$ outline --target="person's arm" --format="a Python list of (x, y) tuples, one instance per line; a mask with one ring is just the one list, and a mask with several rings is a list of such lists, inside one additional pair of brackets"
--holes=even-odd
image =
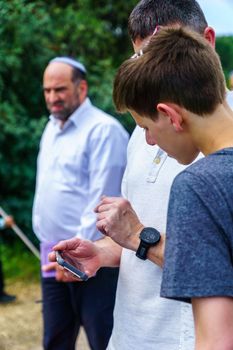
[[(112, 238), (116, 243), (125, 248), (132, 250), (136, 252), (140, 243), (139, 235), (144, 227), (142, 223), (139, 220), (129, 201), (125, 199), (118, 197), (103, 197), (99, 205), (94, 209), (97, 213), (97, 228), (104, 234)], [(159, 243), (155, 246), (150, 248), (147, 255), (148, 259), (162, 267), (163, 263), (164, 250), (165, 246), (165, 235), (161, 233), (161, 238)]]
[[(95, 275), (98, 270), (102, 267), (115, 267), (119, 266), (121, 256), (122, 248), (111, 239), (107, 237), (103, 238), (103, 239), (93, 242), (86, 240), (82, 240), (78, 238), (73, 238), (69, 240), (65, 240), (60, 242), (53, 247), (53, 252), (49, 254), (49, 260), (55, 263), (43, 266), (43, 271), (48, 271), (51, 267), (57, 268), (55, 253), (56, 250), (59, 250), (65, 253), (65, 255), (82, 264), (85, 273), (90, 277)], [(77, 281), (68, 271), (65, 275), (66, 281)], [(64, 281), (64, 278), (59, 279)], [(63, 271), (63, 268), (60, 269)]]
[(192, 304), (194, 317), (195, 327), (195, 333), (196, 343), (195, 350), (233, 350), (233, 298), (219, 297), (208, 297), (206, 298), (192, 298)]
[(87, 205), (80, 219), (80, 224), (77, 228), (77, 237), (94, 240), (104, 237), (96, 230), (96, 216), (93, 209), (99, 201), (102, 195), (107, 195), (111, 196), (116, 195), (120, 195), (121, 191), (121, 182), (126, 163), (127, 135), (122, 132), (115, 124), (104, 125), (99, 124), (92, 133), (89, 143), (89, 149), (87, 149), (89, 159), (88, 161), (89, 183)]
[(5, 219), (5, 227), (8, 228), (12, 227), (14, 224), (14, 218), (13, 217), (9, 215), (10, 216), (6, 216)]

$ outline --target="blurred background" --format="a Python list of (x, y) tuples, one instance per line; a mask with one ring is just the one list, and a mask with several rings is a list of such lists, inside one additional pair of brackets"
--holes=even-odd
[[(83, 0), (67, 1), (63, 0), (51, 1), (0, 0), (0, 157), (0, 205), (10, 214), (14, 216), (16, 222), (36, 246), (38, 245), (31, 226), (31, 211), (35, 182), (36, 161), (39, 140), (48, 115), (45, 106), (42, 91), (42, 76), (44, 68), (52, 57), (60, 55), (69, 55), (75, 57), (85, 64), (88, 70), (89, 94), (94, 104), (117, 117), (130, 132), (135, 128), (130, 116), (120, 116), (116, 115), (112, 101), (112, 84), (115, 72), (120, 63), (131, 55), (132, 51), (127, 32), (127, 18), (138, 0)], [(229, 73), (233, 70), (233, 28), (232, 24), (233, 8), (231, 1), (223, 0), (202, 0), (200, 3), (210, 24), (216, 29), (217, 35), (216, 48), (221, 58), (227, 82)], [(0, 247), (6, 278), (39, 278), (39, 262), (12, 231), (8, 230), (1, 234), (2, 243)]]

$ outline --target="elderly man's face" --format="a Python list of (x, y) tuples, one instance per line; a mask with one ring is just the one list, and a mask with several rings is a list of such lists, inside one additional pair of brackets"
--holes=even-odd
[(45, 101), (48, 109), (53, 116), (58, 119), (63, 121), (67, 120), (72, 113), (80, 106), (79, 89), (79, 84), (72, 82), (72, 67), (64, 63), (54, 62), (49, 64), (44, 73), (43, 86)]

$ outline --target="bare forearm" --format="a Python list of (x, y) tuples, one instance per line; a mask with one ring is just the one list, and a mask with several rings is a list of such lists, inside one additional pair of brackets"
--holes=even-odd
[(204, 298), (193, 298), (192, 301), (193, 310), (195, 325), (195, 335), (196, 341), (195, 350), (229, 350), (233, 349), (233, 298), (227, 297), (208, 297)]
[(104, 267), (118, 267), (120, 264), (121, 255), (122, 251), (122, 247), (116, 243), (110, 238), (109, 237), (105, 237), (105, 238), (99, 240), (95, 242), (96, 246), (101, 250), (100, 258), (101, 256), (101, 266)]
[(156, 246), (152, 247), (148, 250), (148, 259), (150, 260), (162, 268), (163, 266), (164, 259), (165, 243), (165, 234), (161, 234), (161, 238), (159, 242)]

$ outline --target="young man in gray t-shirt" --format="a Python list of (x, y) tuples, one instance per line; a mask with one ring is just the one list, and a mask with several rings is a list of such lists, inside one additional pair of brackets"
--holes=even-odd
[[(164, 297), (192, 302), (195, 324), (196, 350), (211, 349), (233, 349), (233, 265), (232, 261), (233, 249), (233, 114), (226, 101), (225, 81), (219, 58), (211, 47), (199, 34), (177, 27), (162, 28), (154, 36), (146, 48), (135, 57), (126, 61), (119, 69), (114, 82), (114, 99), (117, 109), (121, 112), (129, 111), (138, 125), (144, 129), (147, 142), (151, 145), (157, 144), (171, 156), (186, 165), (192, 163), (200, 151), (207, 157), (198, 161), (179, 174), (173, 182), (169, 203), (164, 271), (161, 293)], [(118, 234), (118, 240), (127, 239), (128, 248), (133, 249), (138, 243), (138, 236), (143, 228), (133, 215), (125, 210), (124, 216), (128, 216), (128, 237)], [(99, 226), (115, 240), (115, 234), (111, 228), (111, 217), (106, 219), (102, 211), (108, 211), (107, 201), (102, 201), (99, 211)], [(151, 249), (148, 256), (156, 255), (156, 249)], [(162, 243), (157, 239), (157, 245)]]

